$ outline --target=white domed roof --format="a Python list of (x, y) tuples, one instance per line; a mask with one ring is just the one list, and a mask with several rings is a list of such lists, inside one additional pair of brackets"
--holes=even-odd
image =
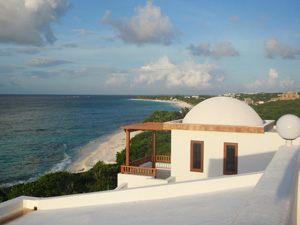
[(184, 118), (182, 123), (191, 124), (201, 124), (222, 125), (245, 126), (257, 127), (263, 125), (263, 121), (255, 111), (255, 110), (242, 101), (233, 98), (227, 97), (214, 97), (206, 100), (193, 107), (189, 113)]

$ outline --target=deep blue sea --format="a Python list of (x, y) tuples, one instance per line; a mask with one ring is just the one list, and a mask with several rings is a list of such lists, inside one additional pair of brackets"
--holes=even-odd
[(155, 111), (160, 110), (176, 111), (180, 109), (173, 105), (166, 103), (147, 101), (137, 101), (129, 100), (137, 96), (92, 96), (75, 95), (69, 96), (63, 95), (59, 96), (15, 95), (11, 96), (7, 95), (0, 95), (0, 186), (25, 182), (32, 181), (49, 172), (61, 171), (74, 161), (79, 157), (79, 151), (91, 142), (110, 135), (119, 130), (121, 126), (140, 123)]

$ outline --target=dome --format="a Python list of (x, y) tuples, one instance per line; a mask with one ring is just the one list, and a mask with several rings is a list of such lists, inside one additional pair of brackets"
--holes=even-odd
[(193, 107), (189, 113), (185, 117), (182, 123), (191, 124), (200, 124), (221, 125), (244, 126), (248, 126), (255, 127), (263, 125), (263, 121), (255, 111), (255, 110), (242, 101), (233, 98), (227, 97), (214, 97), (206, 100)]

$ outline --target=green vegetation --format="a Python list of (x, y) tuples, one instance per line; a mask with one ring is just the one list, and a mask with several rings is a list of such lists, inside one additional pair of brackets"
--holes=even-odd
[(300, 99), (296, 99), (298, 100), (288, 100), (280, 101), (268, 102), (264, 104), (258, 105), (251, 105), (254, 109), (259, 115), (262, 119), (272, 120), (276, 120), (276, 121), (282, 116), (286, 114), (293, 114), (299, 117), (300, 117)]
[(144, 123), (149, 122), (164, 122), (169, 121), (176, 120), (184, 118), (185, 115), (189, 112), (189, 108), (183, 108), (185, 109), (181, 109), (181, 111), (168, 112), (169, 111), (158, 111), (154, 112), (151, 116), (144, 120)]
[[(138, 96), (137, 99), (141, 99), (158, 100), (168, 100), (175, 99), (186, 102), (192, 105), (196, 105), (204, 100), (215, 96), (212, 95), (205, 95), (189, 96), (185, 96), (178, 95), (174, 96)], [(239, 94), (235, 94), (234, 97), (242, 101), (248, 98), (252, 99), (254, 103), (258, 103), (260, 101), (267, 102), (271, 100), (272, 98), (276, 98), (278, 97), (280, 93), (264, 93), (246, 94), (241, 93)]]
[(247, 98), (249, 98), (253, 100), (255, 104), (256, 103), (260, 101), (262, 101), (267, 102), (273, 98), (277, 98), (279, 94), (280, 93), (257, 93), (255, 94), (239, 94), (235, 97), (238, 97), (236, 98), (242, 100), (242, 101)]
[[(76, 174), (71, 174), (67, 172), (60, 172), (47, 174), (36, 181), (12, 186), (7, 188), (0, 188), (0, 202), (4, 201), (23, 195), (39, 197), (45, 197), (54, 196), (101, 191), (115, 188), (117, 184), (117, 174), (120, 170), (120, 165), (125, 164), (125, 157), (126, 153), (124, 148), (123, 152), (117, 153), (117, 164), (113, 165), (106, 165), (99, 161), (90, 171)], [(279, 117), (285, 114), (294, 114), (300, 117), (300, 99), (298, 100), (291, 100), (271, 102), (259, 105), (251, 105), (260, 116), (263, 119), (274, 120), (278, 120)], [(130, 160), (132, 161), (152, 154), (152, 131), (147, 131), (135, 136), (131, 141), (131, 145)], [(190, 109), (186, 108), (179, 112), (157, 111), (143, 122), (162, 122), (184, 118)], [(171, 147), (171, 136), (170, 132), (157, 132), (156, 139), (156, 151), (158, 155), (170, 155)], [(196, 101), (200, 102), (212, 96), (199, 96), (199, 98), (186, 98), (182, 96), (176, 96), (177, 99), (193, 104), (197, 104)], [(266, 101), (274, 97), (277, 97), (277, 94), (265, 94), (266, 96), (262, 94), (250, 95), (258, 101)], [(245, 98), (249, 97), (249, 95), (240, 94), (238, 97), (242, 100)]]
[[(0, 202), (2, 202), (22, 195), (40, 197), (47, 197), (91, 192), (107, 190), (115, 188), (117, 185), (117, 175), (120, 171), (120, 165), (124, 164), (125, 160), (125, 148), (122, 152), (117, 154), (117, 164), (113, 165), (107, 165), (99, 162), (90, 170), (86, 172), (75, 174), (69, 173), (65, 171), (61, 172), (47, 174), (33, 182), (29, 182), (24, 184), (20, 184), (5, 188), (0, 188)], [(148, 155), (152, 154), (152, 132), (144, 132), (131, 139), (131, 161), (141, 158)], [(184, 117), (188, 111), (187, 107), (179, 112), (157, 111), (143, 122), (162, 122), (179, 119)], [(170, 141), (171, 137), (170, 132), (157, 132), (156, 139), (157, 154), (170, 155)]]
[(183, 96), (177, 95), (175, 96), (138, 96), (136, 99), (156, 100), (163, 100), (168, 101), (174, 99), (175, 99), (186, 102), (192, 105), (196, 105), (202, 101), (209, 98), (214, 97), (211, 95), (198, 95), (197, 97), (187, 96)]
[[(152, 154), (152, 131), (145, 131), (131, 139), (130, 152), (130, 161), (136, 160)], [(157, 111), (155, 112), (143, 122), (164, 122), (173, 120), (182, 119), (188, 113), (189, 109), (185, 108), (179, 112)], [(156, 155), (170, 155), (171, 149), (171, 136), (170, 132), (161, 131), (156, 133)], [(116, 160), (119, 165), (125, 164), (126, 157), (126, 153), (125, 149), (117, 154), (117, 160)]]
[(86, 172), (75, 174), (69, 173), (65, 171), (61, 172), (51, 173), (45, 175), (33, 182), (27, 182), (29, 183), (15, 185), (7, 188), (0, 188), (0, 202), (4, 201), (24, 195), (28, 196), (43, 197), (47, 197), (90, 192), (101, 191), (111, 189), (117, 187), (117, 179), (116, 175), (120, 170), (120, 166), (116, 164), (117, 165), (106, 165), (99, 161), (92, 169)]
[[(131, 139), (130, 152), (130, 161), (133, 161), (144, 157), (150, 155), (152, 155), (152, 131), (146, 131), (142, 133), (137, 135), (133, 138)], [(165, 132), (159, 131), (161, 132), (156, 132), (156, 154), (159, 155), (170, 155), (171, 151), (171, 136), (170, 132)], [(125, 164), (126, 158), (126, 153), (125, 149), (119, 153), (117, 153), (117, 164), (121, 165)]]
[(209, 95), (198, 95), (198, 98), (197, 98), (190, 96), (188, 97), (176, 95), (175, 98), (181, 101), (187, 102), (188, 103), (192, 105), (196, 105), (201, 102), (209, 98), (213, 97), (215, 96)]
[(135, 99), (140, 99), (155, 100), (170, 100), (170, 97), (172, 96), (139, 96)]

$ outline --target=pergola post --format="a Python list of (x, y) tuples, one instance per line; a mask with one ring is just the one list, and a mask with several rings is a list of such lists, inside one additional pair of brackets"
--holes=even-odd
[(130, 130), (126, 130), (126, 166), (129, 166), (130, 164)]
[(156, 132), (157, 131), (153, 130), (153, 136), (152, 134), (153, 143), (153, 147), (152, 162), (152, 168), (155, 168), (156, 160)]

